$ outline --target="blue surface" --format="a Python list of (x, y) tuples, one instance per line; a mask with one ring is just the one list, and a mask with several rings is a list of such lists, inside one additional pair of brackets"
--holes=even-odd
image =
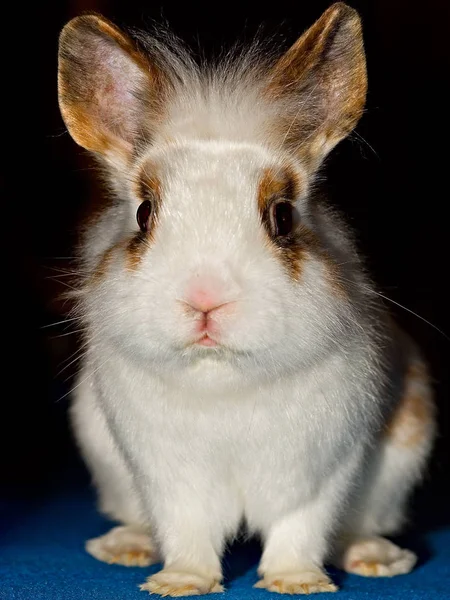
[[(147, 575), (158, 570), (158, 566), (143, 569), (138, 567), (130, 568), (100, 563), (86, 554), (83, 547), (85, 539), (105, 533), (111, 525), (97, 514), (92, 496), (89, 491), (56, 492), (50, 499), (0, 502), (0, 598), (10, 600), (141, 600), (148, 595), (138, 590), (138, 585), (144, 581)], [(347, 575), (336, 571), (329, 571), (341, 590), (332, 598), (371, 600), (385, 599), (436, 600), (450, 599), (450, 528), (446, 527), (414, 536), (406, 542), (409, 547), (419, 553), (420, 559), (419, 565), (413, 573), (391, 579), (373, 579)], [(214, 598), (262, 600), (274, 600), (280, 596), (251, 587), (257, 580), (256, 567), (260, 551), (256, 542), (234, 546), (224, 559), (227, 578), (225, 595), (214, 595)], [(312, 597), (330, 599), (330, 595), (320, 594)]]

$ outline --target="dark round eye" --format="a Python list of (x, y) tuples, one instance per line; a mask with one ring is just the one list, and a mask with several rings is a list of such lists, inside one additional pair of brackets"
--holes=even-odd
[(148, 230), (152, 213), (152, 204), (150, 200), (146, 200), (139, 205), (137, 212), (137, 221), (140, 228), (142, 232), (146, 232)]
[(275, 236), (287, 236), (292, 232), (293, 226), (293, 207), (291, 203), (286, 201), (282, 201), (272, 205), (272, 223)]

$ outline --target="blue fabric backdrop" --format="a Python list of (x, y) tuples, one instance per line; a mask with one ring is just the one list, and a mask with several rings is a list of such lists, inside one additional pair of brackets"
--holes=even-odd
[[(140, 600), (148, 596), (137, 588), (151, 572), (158, 570), (159, 566), (143, 569), (138, 567), (132, 568), (104, 564), (93, 559), (84, 551), (83, 544), (86, 539), (106, 532), (110, 524), (97, 514), (92, 494), (86, 486), (35, 499), (7, 500), (0, 503), (1, 515), (0, 546), (0, 599), (11, 600)], [(391, 579), (374, 579), (351, 576), (335, 571), (329, 571), (341, 589), (334, 598), (361, 600), (395, 599), (400, 600), (437, 600), (450, 599), (450, 526), (420, 530), (402, 542), (419, 553), (420, 559), (419, 565), (413, 573)], [(229, 600), (245, 598), (251, 600), (274, 600), (280, 596), (251, 587), (257, 580), (256, 567), (260, 551), (257, 542), (234, 545), (225, 557), (226, 595), (213, 597)], [(323, 593), (314, 597), (326, 597)]]

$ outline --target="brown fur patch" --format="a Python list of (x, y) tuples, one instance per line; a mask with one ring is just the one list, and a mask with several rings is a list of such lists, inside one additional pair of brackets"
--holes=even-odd
[(366, 68), (360, 20), (356, 11), (343, 3), (337, 3), (329, 7), (310, 29), (306, 31), (274, 66), (266, 92), (270, 101), (281, 101), (289, 109), (280, 111), (281, 117), (274, 131), (287, 147), (299, 154), (305, 163), (314, 167), (329, 150), (352, 130), (360, 118), (364, 108), (367, 86)]
[(338, 296), (343, 297), (347, 297), (347, 292), (345, 287), (341, 280), (339, 268), (316, 234), (312, 230), (301, 224), (299, 234), (301, 237), (307, 251), (318, 259), (323, 265), (326, 280), (332, 291)]
[(97, 266), (89, 279), (89, 284), (97, 285), (103, 282), (111, 265), (116, 252), (125, 251), (125, 264), (128, 271), (135, 271), (138, 267), (144, 253), (149, 246), (147, 235), (140, 231), (130, 239), (115, 244), (105, 251), (99, 261)]
[(432, 433), (435, 416), (435, 410), (427, 370), (424, 363), (416, 359), (409, 366), (405, 375), (403, 393), (385, 428), (385, 434), (394, 444), (405, 447), (413, 447), (424, 441)]
[(262, 178), (259, 183), (258, 192), (258, 206), (263, 219), (268, 207), (274, 200), (282, 198), (293, 202), (300, 194), (301, 190), (301, 182), (297, 173), (292, 169), (288, 167), (278, 169), (274, 168), (268, 168), (264, 169)]
[(126, 245), (126, 266), (129, 271), (135, 271), (138, 267), (142, 259), (142, 257), (145, 252), (149, 247), (148, 239), (146, 234), (142, 232), (138, 232), (134, 237), (130, 239)]
[(102, 282), (103, 282), (106, 276), (113, 259), (114, 254), (123, 247), (122, 241), (115, 244), (106, 250), (101, 257), (95, 269), (89, 279), (89, 283), (93, 285), (97, 285)]
[(140, 199), (142, 201), (148, 199), (155, 203), (155, 208), (159, 207), (161, 199), (161, 183), (156, 165), (151, 164), (147, 161), (144, 168), (139, 176), (135, 190), (136, 194)]

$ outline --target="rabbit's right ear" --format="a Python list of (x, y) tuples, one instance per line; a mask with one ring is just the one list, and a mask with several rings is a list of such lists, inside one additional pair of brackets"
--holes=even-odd
[(297, 41), (275, 65), (270, 76), (269, 94), (272, 99), (284, 101), (288, 110), (281, 119), (280, 132), (284, 143), (298, 154), (309, 169), (314, 171), (335, 145), (352, 131), (362, 114), (365, 102), (367, 85), (366, 64), (360, 18), (354, 9), (338, 1), (329, 7), (324, 13)]
[(163, 74), (139, 49), (136, 43), (109, 21), (100, 16), (91, 14), (72, 19), (61, 31), (59, 46), (58, 92), (61, 113), (72, 138), (81, 146), (100, 155), (112, 163), (126, 163), (141, 138), (151, 136), (152, 123), (160, 112), (164, 94), (165, 82)]

